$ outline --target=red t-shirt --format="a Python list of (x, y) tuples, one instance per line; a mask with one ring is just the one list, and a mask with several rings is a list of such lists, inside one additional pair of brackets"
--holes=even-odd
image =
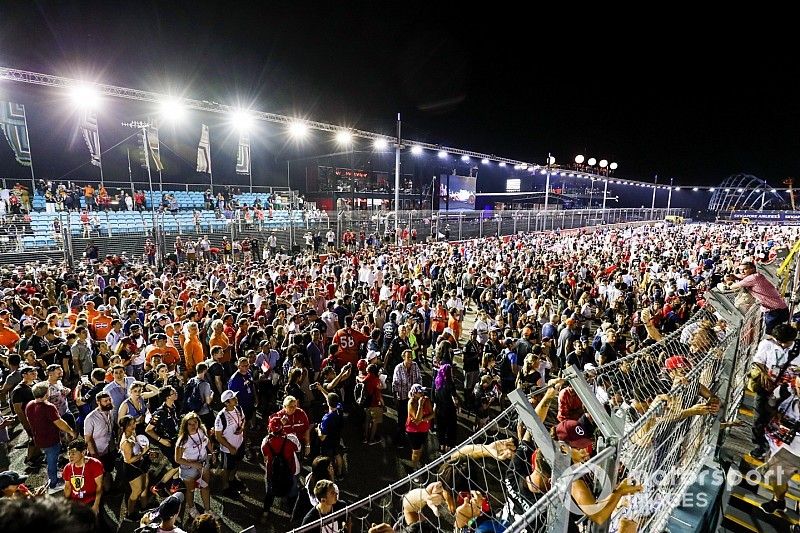
[(96, 479), (104, 474), (104, 468), (100, 460), (90, 457), (86, 457), (84, 467), (77, 467), (70, 462), (63, 468), (62, 477), (67, 485), (71, 485), (71, 491), (70, 500), (77, 501), (89, 505), (93, 504), (96, 497), (97, 488)]
[(359, 346), (369, 341), (368, 337), (356, 330), (351, 328), (350, 330), (344, 328), (337, 331), (333, 338), (333, 342), (339, 346), (339, 350), (337, 353), (338, 358), (345, 363), (351, 363), (355, 364), (359, 357)]
[(286, 410), (282, 409), (269, 418), (276, 418), (281, 419), (285, 416), (288, 420), (283, 425), (283, 431), (286, 435), (293, 434), (297, 437), (301, 444), (307, 444), (305, 441), (305, 435), (310, 426), (310, 423), (307, 415), (304, 410), (298, 407), (291, 415), (287, 414)]
[(380, 381), (379, 377), (368, 373), (363, 380), (366, 389), (366, 393), (369, 398), (369, 408), (383, 406), (383, 403), (380, 385)]
[(25, 413), (33, 432), (35, 446), (40, 449), (48, 448), (60, 443), (60, 433), (54, 422), (60, 418), (57, 408), (51, 403), (46, 401), (42, 402), (32, 401), (27, 404), (25, 409)]

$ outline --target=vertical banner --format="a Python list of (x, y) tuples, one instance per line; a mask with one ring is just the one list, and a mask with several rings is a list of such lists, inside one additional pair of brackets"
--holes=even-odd
[(27, 124), (24, 105), (12, 102), (0, 101), (0, 126), (15, 156), (16, 161), (23, 166), (32, 166), (31, 153), (30, 147), (28, 141)]
[(198, 147), (197, 158), (197, 172), (207, 173), (211, 173), (211, 164), (210, 145), (209, 130), (207, 125), (202, 124), (201, 137)]
[(158, 135), (158, 127), (154, 121), (149, 121), (151, 125), (148, 129), (148, 142), (150, 154), (152, 156), (155, 168), (159, 172), (163, 171), (164, 167), (160, 158), (160, 143)]
[(236, 168), (236, 173), (241, 174), (250, 174), (251, 170), (251, 159), (249, 134), (245, 132), (241, 132), (239, 141)]
[(92, 111), (87, 111), (81, 126), (83, 136), (90, 154), (92, 164), (101, 168), (101, 156), (99, 134), (97, 119), (96, 114)]

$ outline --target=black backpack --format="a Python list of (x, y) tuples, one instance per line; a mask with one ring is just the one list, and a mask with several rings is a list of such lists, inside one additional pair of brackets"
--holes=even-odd
[(186, 384), (184, 388), (184, 412), (194, 411), (197, 414), (204, 405), (204, 400), (201, 395), (200, 388), (200, 380), (196, 377), (192, 377)]
[(502, 380), (507, 381), (514, 378), (513, 371), (511, 361), (509, 357), (510, 351), (504, 350), (502, 353), (502, 359), (500, 367), (500, 376)]
[(354, 390), (354, 398), (357, 405), (365, 409), (370, 403), (370, 398), (367, 392), (367, 389), (364, 381), (357, 381)]
[(291, 491), (294, 480), (293, 467), (292, 469), (283, 454), (286, 443), (288, 439), (284, 437), (280, 450), (276, 453), (270, 444), (267, 445), (272, 453), (271, 472), (269, 477), (271, 490), (272, 495), (280, 497), (288, 495)]

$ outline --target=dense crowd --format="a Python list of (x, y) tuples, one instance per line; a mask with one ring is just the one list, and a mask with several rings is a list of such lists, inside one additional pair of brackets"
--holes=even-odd
[[(705, 306), (704, 291), (719, 285), (746, 290), (763, 308), (771, 351), (759, 348), (762, 382), (788, 382), (795, 366), (784, 360), (793, 339), (786, 302), (752, 265), (769, 260), (797, 235), (781, 227), (657, 226), (533, 234), (390, 248), (379, 241), (339, 249), (330, 237), (328, 254), (320, 257), (311, 241), (305, 251), (290, 256), (268, 243), (263, 252), (216, 261), (200, 240), (193, 254), (176, 246), (177, 259), (158, 271), (154, 261), (88, 263), (75, 269), (47, 264), (0, 270), (0, 346), (3, 369), (3, 414), (0, 420), (0, 471), (8, 469), (8, 430), (18, 423), (28, 436), (25, 464), (34, 469), (46, 466), (48, 486), (28, 490), (24, 475), (10, 470), (0, 474), (2, 498), (33, 498), (50, 491), (99, 511), (105, 493), (120, 485), (126, 496), (125, 515), (133, 521), (166, 520), (171, 527), (183, 508), (187, 523), (210, 512), (210, 498), (235, 498), (245, 487), (236, 474), (244, 462), (263, 465), (265, 473), (263, 519), (281, 515), (295, 525), (313, 522), (343, 507), (335, 480), (346, 474), (348, 454), (342, 445), (344, 431), (358, 431), (364, 448), (382, 442), (414, 469), (434, 456), (451, 455), (438, 484), (403, 499), (406, 527), (419, 523), (428, 502), (447, 504), (457, 526), (501, 531), (501, 520), (486, 510), (480, 492), (462, 497), (457, 461), (488, 457), (527, 464), (526, 497), (533, 501), (549, 487), (549, 467), (522, 439), (505, 440), (466, 449), (459, 448), (459, 416), (482, 428), (515, 388), (531, 393), (551, 383), (567, 365), (587, 369), (609, 364), (672, 333)], [(593, 427), (573, 393), (551, 386), (536, 408), (542, 414), (557, 393), (559, 417), (553, 433), (579, 451), (591, 448)], [(591, 518), (601, 523), (635, 486), (621, 485)], [(758, 445), (773, 425), (774, 402), (764, 400)], [(712, 394), (693, 415), (713, 415), (720, 406)], [(578, 505), (597, 504), (588, 486)], [(667, 373), (682, 370), (684, 361), (666, 362)], [(225, 488), (211, 493), (212, 473)], [(783, 387), (785, 398), (797, 400), (797, 390)], [(157, 511), (149, 513), (153, 498), (162, 499)]]

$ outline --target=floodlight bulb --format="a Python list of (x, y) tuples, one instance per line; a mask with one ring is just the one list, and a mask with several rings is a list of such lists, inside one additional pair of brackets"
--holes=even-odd
[(580, 164), (584, 163), (585, 159), (583, 155), (577, 155), (575, 158), (575, 162), (576, 164)]
[(591, 157), (593, 158), (589, 158), (587, 162), (589, 166), (594, 166), (596, 163), (597, 162), (595, 158)]

